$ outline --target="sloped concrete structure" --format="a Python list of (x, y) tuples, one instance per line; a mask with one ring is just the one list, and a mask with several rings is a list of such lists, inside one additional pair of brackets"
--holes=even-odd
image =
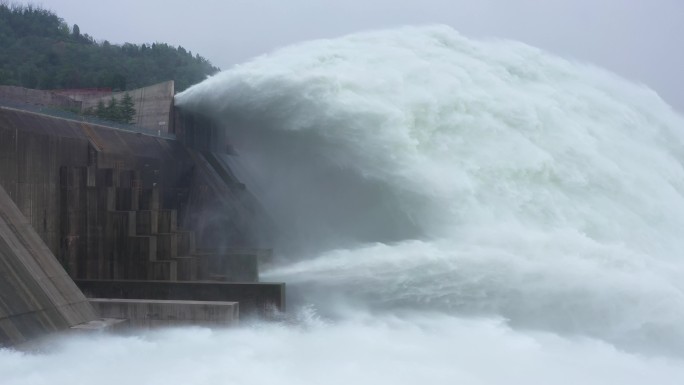
[(77, 287), (4, 189), (0, 186), (0, 346), (18, 344), (41, 335), (66, 329), (76, 325), (97, 319), (95, 312), (85, 297)]

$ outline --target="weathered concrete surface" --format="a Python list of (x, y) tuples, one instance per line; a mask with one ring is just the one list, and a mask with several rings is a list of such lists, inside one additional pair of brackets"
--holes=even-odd
[(15, 345), (48, 333), (66, 329), (76, 325), (94, 320), (96, 315), (92, 307), (29, 223), (4, 189), (0, 186), (0, 345)]
[(239, 302), (241, 315), (269, 315), (274, 309), (285, 312), (285, 283), (233, 283), (202, 281), (198, 282), (141, 281), (123, 280), (76, 280), (76, 283), (86, 296), (90, 298), (152, 299), (167, 300), (227, 301), (232, 302)]
[(88, 333), (110, 331), (114, 332), (126, 330), (130, 327), (130, 323), (129, 319), (121, 318), (101, 318), (73, 326), (70, 329), (71, 331), (79, 333), (87, 332)]
[(63, 96), (67, 97), (75, 101), (81, 102), (85, 100), (100, 98), (108, 96), (112, 94), (111, 88), (82, 88), (80, 89), (63, 89), (51, 90), (52, 93)]
[[(7, 191), (38, 233), (72, 277), (110, 279), (138, 279), (179, 276), (188, 279), (209, 279), (205, 264), (195, 253), (195, 247), (220, 255), (228, 248), (253, 248), (269, 244), (264, 217), (257, 203), (241, 183), (232, 176), (228, 167), (214, 154), (188, 149), (179, 141), (128, 132), (82, 122), (56, 118), (0, 107), (0, 183)], [(158, 236), (156, 259), (168, 261), (154, 266), (145, 266), (148, 260), (135, 266), (135, 255), (141, 255), (138, 249), (129, 250), (129, 239), (136, 236)], [(179, 270), (174, 276), (172, 263), (177, 258), (188, 272)], [(215, 274), (231, 280), (231, 272), (220, 271)]]
[(111, 318), (125, 318), (129, 320), (129, 325), (133, 327), (142, 327), (146, 328), (170, 326), (191, 325), (225, 326), (238, 324), (239, 318), (239, 306), (237, 302), (214, 301), (157, 300), (145, 299), (125, 299), (93, 298), (89, 301), (101, 316)]
[(178, 140), (182, 141), (188, 147), (198, 151), (206, 151), (223, 153), (231, 150), (227, 140), (226, 130), (222, 126), (211, 119), (201, 114), (185, 112), (180, 108), (176, 106), (173, 111), (174, 122), (172, 126), (173, 132)]
[(133, 123), (134, 125), (151, 130), (153, 132), (161, 132), (166, 133), (171, 132), (173, 100), (174, 94), (174, 81), (168, 81), (146, 87), (129, 91), (116, 93), (104, 97), (88, 98), (83, 100), (82, 105), (83, 110), (90, 108), (95, 109), (99, 101), (107, 104), (112, 97), (119, 101), (122, 100), (126, 92), (130, 95), (133, 101), (136, 112)]
[(6, 101), (16, 103), (23, 103), (44, 106), (49, 106), (72, 109), (81, 109), (81, 102), (67, 96), (46, 90), (41, 90), (31, 89), (15, 86), (0, 85), (0, 101)]
[[(233, 177), (229, 167), (213, 153), (189, 149), (180, 141), (124, 131), (86, 123), (0, 107), (0, 182), (36, 231), (73, 278), (87, 279), (140, 280), (207, 280), (211, 278), (223, 280), (256, 281), (260, 248), (268, 242), (259, 242), (264, 228), (258, 204), (241, 183)], [(265, 313), (272, 308), (284, 310), (284, 284), (229, 285), (200, 282), (198, 286), (166, 286), (153, 282), (128, 285), (124, 290), (105, 287), (112, 281), (103, 281), (98, 288), (111, 294), (92, 294), (97, 297), (227, 301), (239, 301), (243, 313)], [(232, 257), (225, 257), (237, 248), (241, 250)]]
[(88, 162), (88, 150), (89, 142), (87, 136), (79, 132), (81, 128), (79, 123), (55, 119), (10, 109), (0, 108), (0, 183), (11, 197), (53, 253), (59, 257), (60, 241), (60, 166), (86, 166)]
[[(149, 210), (167, 209), (167, 228), (176, 225), (175, 211), (169, 211), (180, 206), (191, 188), (192, 161), (185, 152), (181, 144), (172, 140), (134, 133), (63, 119), (59, 119), (7, 108), (0, 108), (0, 182), (41, 237), (73, 277), (107, 278), (126, 277), (127, 237), (136, 235), (135, 211), (116, 211), (123, 208), (130, 210), (138, 207)], [(106, 231), (114, 228), (118, 231), (130, 230), (126, 235)], [(149, 231), (154, 230), (150, 222)]]

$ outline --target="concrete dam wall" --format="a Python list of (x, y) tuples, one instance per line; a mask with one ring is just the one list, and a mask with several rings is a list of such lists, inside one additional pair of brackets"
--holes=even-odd
[(54, 257), (3, 188), (0, 186), (0, 346), (22, 343), (32, 338), (51, 332), (62, 330), (73, 326), (91, 321), (97, 317), (88, 301)]
[[(184, 141), (137, 133), (79, 121), (58, 118), (0, 106), (0, 185), (3, 189), (2, 209), (6, 212), (0, 247), (3, 257), (0, 267), (0, 331), (0, 345), (13, 344), (34, 336), (88, 322), (98, 316), (73, 281), (86, 285), (89, 296), (136, 300), (113, 302), (93, 299), (94, 303), (114, 303), (143, 308), (154, 308), (168, 300), (234, 302), (250, 313), (262, 314), (273, 309), (284, 310), (284, 285), (258, 283), (258, 262), (269, 258), (267, 216), (241, 182), (235, 179), (227, 165), (216, 152), (227, 147), (215, 140), (218, 134), (214, 126), (204, 130), (199, 122), (181, 132), (192, 132), (193, 141), (213, 146), (189, 145)], [(189, 294), (166, 284), (194, 282)], [(52, 286), (40, 285), (48, 276)], [(31, 231), (16, 235), (21, 226)], [(249, 286), (230, 286), (240, 282)], [(38, 270), (30, 264), (44, 266)]]
[[(207, 268), (216, 252), (231, 256), (230, 247), (255, 248), (259, 230), (248, 194), (239, 182), (227, 180), (210, 153), (193, 150), (174, 140), (122, 131), (75, 121), (53, 118), (11, 109), (0, 109), (0, 182), (34, 228), (72, 277), (86, 279), (177, 279), (209, 279)], [(214, 214), (209, 220), (205, 214), (210, 212)]]

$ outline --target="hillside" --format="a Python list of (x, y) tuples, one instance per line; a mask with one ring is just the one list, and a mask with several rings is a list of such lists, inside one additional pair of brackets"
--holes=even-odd
[(163, 43), (144, 44), (140, 45), (127, 43), (122, 45), (111, 44), (107, 41), (97, 41), (86, 33), (82, 33), (77, 25), (70, 26), (53, 12), (34, 6), (9, 5), (0, 3), (0, 84), (42, 89), (107, 88), (114, 90), (127, 90), (141, 87), (167, 80), (175, 80), (176, 91), (181, 91), (219, 70), (206, 59), (181, 47), (173, 47)]

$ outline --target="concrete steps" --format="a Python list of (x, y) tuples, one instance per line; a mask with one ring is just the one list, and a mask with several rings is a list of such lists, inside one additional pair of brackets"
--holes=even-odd
[[(228, 282), (258, 282), (258, 266), (271, 254), (267, 250), (247, 249), (196, 250), (196, 233), (178, 228), (178, 210), (163, 207), (160, 192), (155, 183), (142, 179), (146, 176), (155, 175), (153, 170), (124, 169), (118, 162), (116, 168), (76, 167), (61, 167), (61, 199), (64, 207), (62, 231), (62, 239), (74, 239), (73, 245), (67, 245), (63, 256), (72, 276), (84, 279), (139, 279), (162, 280), (212, 280)], [(230, 175), (226, 174), (216, 178), (223, 184), (238, 185)], [(86, 231), (88, 237), (79, 237)]]

